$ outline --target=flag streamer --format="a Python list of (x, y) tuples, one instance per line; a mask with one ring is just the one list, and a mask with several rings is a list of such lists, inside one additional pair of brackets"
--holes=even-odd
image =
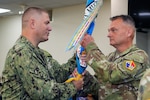
[(77, 47), (79, 43), (82, 39), (88, 28), (90, 24), (95, 18), (98, 14), (100, 7), (102, 4), (103, 3), (102, 0), (87, 0), (87, 4), (86, 6), (84, 18), (80, 25), (79, 26), (76, 30), (67, 47), (66, 50), (67, 51), (71, 50), (72, 48), (76, 49), (76, 47)]

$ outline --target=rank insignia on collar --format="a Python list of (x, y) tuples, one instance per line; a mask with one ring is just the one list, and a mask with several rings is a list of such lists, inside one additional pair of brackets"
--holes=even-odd
[(135, 61), (126, 61), (125, 65), (127, 69), (132, 70), (135, 68), (136, 68), (136, 66), (134, 62)]

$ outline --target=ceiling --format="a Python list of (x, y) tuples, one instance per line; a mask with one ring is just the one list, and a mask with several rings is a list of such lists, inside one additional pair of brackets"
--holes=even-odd
[(44, 8), (48, 10), (55, 8), (61, 7), (74, 5), (84, 3), (87, 1), (85, 0), (0, 0), (0, 8), (10, 9), (11, 11), (12, 12), (1, 14), (0, 15), (0, 16), (4, 16), (13, 15), (19, 14), (19, 11), (22, 11), (28, 7), (33, 6)]

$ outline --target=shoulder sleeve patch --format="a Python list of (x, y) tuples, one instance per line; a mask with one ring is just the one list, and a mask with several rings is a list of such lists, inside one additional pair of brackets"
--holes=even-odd
[(125, 61), (125, 68), (132, 71), (132, 70), (136, 68), (136, 66), (134, 62), (135, 61)]

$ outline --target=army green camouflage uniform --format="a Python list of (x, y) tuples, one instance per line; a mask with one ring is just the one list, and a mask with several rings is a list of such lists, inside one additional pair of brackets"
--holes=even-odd
[(120, 54), (117, 53), (117, 51), (111, 53), (107, 56), (106, 56), (100, 51), (95, 43), (89, 43), (86, 47), (87, 56), (89, 60), (88, 59), (88, 64), (93, 68), (100, 83), (101, 87), (99, 90), (99, 100), (136, 100), (137, 98), (138, 89), (139, 85), (139, 82), (145, 71), (149, 66), (148, 67), (149, 63), (148, 55), (142, 50), (141, 50), (134, 45), (122, 53)]
[(138, 100), (150, 100), (150, 69), (147, 69), (147, 70), (142, 78), (140, 82), (139, 89), (139, 91), (138, 94), (139, 92), (138, 96)]
[[(65, 83), (65, 80), (67, 80), (69, 75), (70, 75), (76, 66), (75, 57), (73, 57), (65, 64), (60, 65), (57, 61), (53, 59), (51, 55), (47, 52), (39, 48), (35, 48), (25, 37), (21, 36), (16, 42), (14, 46), (10, 50), (8, 53), (5, 64), (5, 67), (2, 74), (2, 92), (1, 90), (3, 100), (66, 100), (76, 94), (77, 91), (73, 83)], [(96, 93), (98, 89), (97, 81), (88, 73), (87, 73), (84, 80), (87, 80), (84, 82), (89, 84), (84, 85), (84, 88), (89, 88), (83, 91), (87, 93)], [(89, 87), (95, 85), (97, 86), (95, 88), (91, 87)], [(89, 76), (91, 79), (90, 81), (88, 78)]]

